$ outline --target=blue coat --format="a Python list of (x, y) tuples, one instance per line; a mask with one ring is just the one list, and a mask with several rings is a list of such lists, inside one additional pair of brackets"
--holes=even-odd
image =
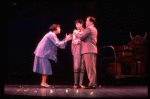
[(56, 58), (57, 54), (57, 47), (63, 49), (65, 49), (66, 46), (65, 39), (61, 41), (59, 41), (59, 40), (55, 34), (51, 31), (47, 33), (42, 39), (39, 43), (34, 53), (35, 55), (39, 57), (44, 58), (50, 59), (56, 62), (57, 62), (57, 56)]

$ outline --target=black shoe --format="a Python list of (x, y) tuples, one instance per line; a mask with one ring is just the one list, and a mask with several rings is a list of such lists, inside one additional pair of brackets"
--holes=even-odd
[(88, 86), (86, 87), (84, 88), (86, 89), (96, 89), (96, 86)]

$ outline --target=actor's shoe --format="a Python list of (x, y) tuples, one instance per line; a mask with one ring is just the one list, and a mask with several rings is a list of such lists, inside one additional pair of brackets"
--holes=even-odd
[(43, 87), (47, 88), (51, 86), (52, 85), (48, 85), (46, 82), (45, 84), (41, 83), (41, 87)]
[(88, 86), (86, 87), (84, 88), (86, 89), (96, 89), (96, 86)]
[(77, 89), (78, 87), (78, 85), (76, 84), (74, 84), (74, 88)]
[(85, 89), (83, 88), (87, 88), (83, 85), (79, 85), (79, 87)]

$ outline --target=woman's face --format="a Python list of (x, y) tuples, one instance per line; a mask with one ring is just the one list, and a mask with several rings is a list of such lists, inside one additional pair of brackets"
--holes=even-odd
[(78, 23), (76, 23), (76, 27), (77, 29), (81, 29), (82, 28), (82, 24)]

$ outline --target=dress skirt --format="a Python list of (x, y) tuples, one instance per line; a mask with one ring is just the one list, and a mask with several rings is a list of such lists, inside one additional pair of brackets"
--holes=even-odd
[(33, 68), (33, 72), (40, 73), (38, 74), (52, 75), (52, 68), (51, 63), (49, 59), (43, 58), (36, 56), (35, 56)]

